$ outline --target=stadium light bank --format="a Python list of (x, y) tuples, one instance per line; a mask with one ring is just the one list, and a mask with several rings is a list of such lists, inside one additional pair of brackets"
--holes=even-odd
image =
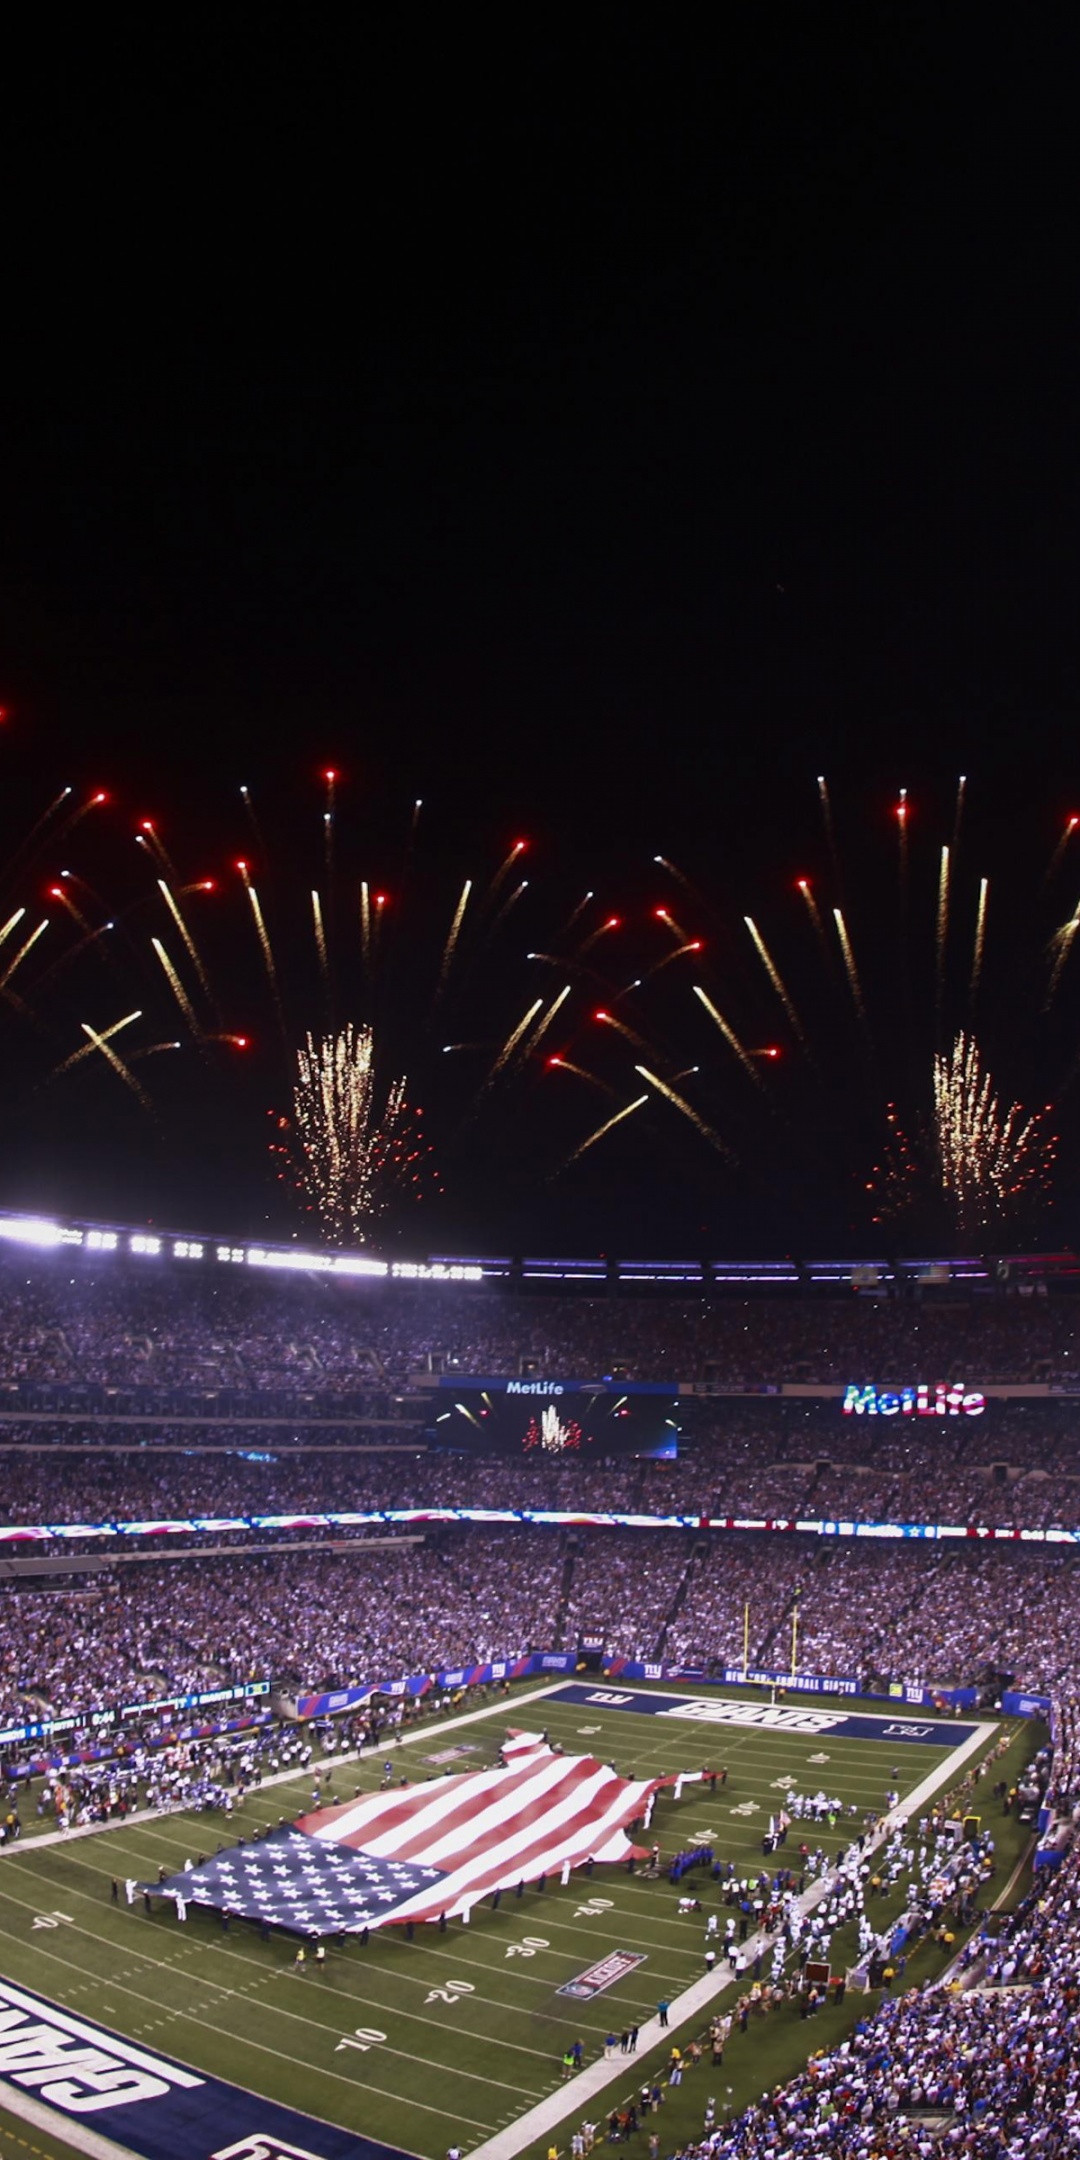
[(44, 1217), (0, 1214), (0, 1243), (39, 1250), (75, 1249), (96, 1254), (128, 1254), (144, 1260), (173, 1260), (192, 1263), (240, 1265), (284, 1273), (313, 1274), (342, 1278), (423, 1282), (480, 1282), (485, 1272), (479, 1263), (460, 1261), (388, 1261), (362, 1254), (277, 1245), (227, 1242), (217, 1237), (142, 1232), (123, 1227), (61, 1223)]

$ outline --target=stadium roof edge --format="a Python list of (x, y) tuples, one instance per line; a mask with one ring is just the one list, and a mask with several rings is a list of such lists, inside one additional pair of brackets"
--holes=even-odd
[(590, 1256), (433, 1255), (422, 1259), (405, 1259), (290, 1241), (234, 1239), (211, 1233), (0, 1210), (0, 1245), (28, 1251), (129, 1255), (139, 1260), (253, 1267), (270, 1272), (310, 1274), (344, 1279), (422, 1283), (621, 1283), (637, 1285), (761, 1288), (835, 1286), (867, 1293), (901, 1286), (925, 1289), (1080, 1280), (1080, 1260), (1071, 1251), (993, 1256), (966, 1254), (932, 1258), (810, 1259), (681, 1259)]

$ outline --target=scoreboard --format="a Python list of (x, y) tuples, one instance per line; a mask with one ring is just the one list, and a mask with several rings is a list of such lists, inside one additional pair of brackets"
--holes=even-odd
[(443, 1375), (436, 1398), (435, 1416), (426, 1436), (432, 1446), (537, 1459), (597, 1460), (616, 1455), (671, 1457), (678, 1453), (677, 1388), (661, 1383), (498, 1378), (460, 1378)]

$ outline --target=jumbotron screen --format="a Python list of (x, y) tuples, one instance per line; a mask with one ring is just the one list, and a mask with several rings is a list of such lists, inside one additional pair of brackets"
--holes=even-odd
[(436, 1414), (427, 1436), (431, 1444), (440, 1447), (506, 1454), (528, 1459), (588, 1460), (617, 1455), (672, 1457), (678, 1452), (677, 1391), (661, 1384), (514, 1379), (458, 1379), (446, 1376), (441, 1379)]

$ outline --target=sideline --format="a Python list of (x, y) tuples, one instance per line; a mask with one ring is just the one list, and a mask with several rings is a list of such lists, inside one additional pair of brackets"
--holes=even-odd
[(73, 2119), (62, 2117), (55, 2110), (5, 2084), (0, 2086), (0, 2112), (11, 2114), (53, 2141), (60, 2137), (62, 2124), (62, 2142), (89, 2160), (140, 2160), (129, 2148), (119, 2144)]
[[(539, 2139), (546, 2138), (573, 2113), (587, 2114), (594, 2097), (628, 2075), (628, 2065), (634, 2058), (619, 2056), (603, 2058), (577, 2074), (503, 2130), (470, 2150), (466, 2160), (509, 2160)], [(933, 1797), (940, 1787), (951, 1784), (959, 1767), (999, 1729), (998, 1722), (983, 1722), (882, 1821), (864, 1848), (868, 1855), (886, 1840), (900, 1819), (909, 1819)], [(667, 2028), (654, 2016), (639, 2027), (639, 2052), (643, 2056), (690, 2020), (700, 2018), (734, 1982), (717, 1970), (692, 1983), (684, 1992), (670, 2001)], [(828, 1892), (834, 1870), (825, 1870), (799, 1901), (803, 1912), (812, 1911)], [(760, 1930), (743, 1945), (750, 1963), (758, 1950), (767, 1950), (775, 1938)]]
[[(99, 1833), (123, 1831), (129, 1825), (168, 1820), (178, 1815), (199, 1812), (180, 1802), (176, 1806), (144, 1808), (124, 1816), (7, 1841), (0, 1849), (0, 1860), (8, 1854), (26, 1853)], [(407, 1746), (506, 1712), (511, 1705), (524, 1705), (550, 1695), (565, 1683), (565, 1673), (546, 1684), (521, 1695), (503, 1697), (476, 1710), (443, 1719), (437, 1716), (401, 1735), (401, 1746)], [(397, 1735), (391, 1741), (383, 1740), (367, 1751), (360, 1748), (320, 1758), (319, 1767), (328, 1760), (332, 1769), (339, 1764), (369, 1760), (384, 1748), (397, 1750)], [(311, 1765), (264, 1775), (258, 1792), (306, 1777), (310, 1779)], [(284, 1730), (299, 1729), (299, 1721), (281, 1721)]]

